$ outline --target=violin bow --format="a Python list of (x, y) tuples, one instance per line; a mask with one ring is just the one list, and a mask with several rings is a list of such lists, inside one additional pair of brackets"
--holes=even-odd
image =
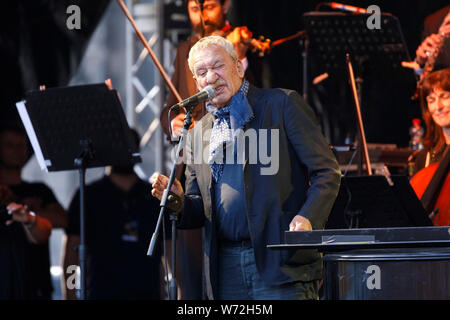
[(116, 0), (117, 3), (122, 10), (134, 29), (138, 37), (141, 41), (151, 57), (155, 65), (159, 71), (162, 77), (163, 78), (172, 94), (174, 95), (178, 102), (182, 102), (182, 98), (173, 84), (156, 56), (153, 51), (148, 44), (142, 33), (138, 28), (134, 20), (125, 4), (122, 0)]

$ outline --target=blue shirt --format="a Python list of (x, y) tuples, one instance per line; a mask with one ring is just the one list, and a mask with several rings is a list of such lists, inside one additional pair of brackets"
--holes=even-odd
[[(233, 164), (226, 163), (225, 158), (222, 164), (216, 165), (213, 169), (215, 201), (215, 211), (217, 215), (217, 223), (219, 238), (232, 241), (246, 240), (250, 239), (247, 217), (244, 188), (243, 165), (237, 162), (238, 156), (235, 149), (233, 153), (234, 159)], [(244, 80), (239, 90), (231, 99), (226, 113), (213, 107), (211, 104), (207, 104), (208, 111), (216, 117), (215, 127), (222, 120), (227, 128), (232, 130), (234, 135), (235, 130), (244, 128), (245, 123), (249, 122), (253, 117), (253, 111), (246, 98), (249, 88), (248, 80)], [(231, 137), (226, 138), (221, 135), (220, 130), (214, 136), (214, 127), (210, 143), (217, 146), (212, 149), (223, 148), (230, 143), (229, 139), (235, 139)], [(221, 172), (215, 175), (214, 169)], [(225, 149), (223, 149), (223, 156), (226, 155)]]
[(215, 200), (215, 205), (219, 238), (227, 240), (236, 241), (250, 239), (247, 217), (247, 212), (245, 198), (243, 172), (243, 164), (235, 164), (224, 164), (224, 171), (219, 181), (214, 184)]

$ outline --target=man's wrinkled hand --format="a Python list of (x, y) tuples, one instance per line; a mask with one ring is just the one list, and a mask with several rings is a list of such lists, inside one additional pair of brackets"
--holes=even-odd
[[(150, 183), (152, 184), (152, 189), (151, 194), (156, 198), (160, 200), (161, 200), (163, 194), (165, 189), (167, 188), (169, 180), (169, 178), (157, 172), (152, 175), (150, 179)], [(184, 192), (180, 182), (175, 178), (174, 182), (170, 191), (171, 191), (177, 195), (181, 198), (184, 197)]]
[(298, 215), (296, 215), (291, 222), (289, 226), (289, 231), (311, 231), (312, 229), (312, 227), (310, 221), (306, 218), (302, 216)]

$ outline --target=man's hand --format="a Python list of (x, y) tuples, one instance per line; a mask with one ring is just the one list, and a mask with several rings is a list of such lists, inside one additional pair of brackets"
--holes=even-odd
[(5, 225), (9, 225), (16, 221), (16, 222), (20, 222), (26, 225), (31, 225), (35, 223), (37, 218), (35, 214), (32, 214), (28, 207), (28, 206), (20, 204), (15, 203), (11, 203), (7, 206), (7, 210), (12, 214), (12, 220), (7, 221)]
[(296, 215), (291, 222), (289, 226), (289, 231), (311, 231), (312, 229), (312, 227), (310, 221), (306, 218), (302, 216), (298, 215)]
[(10, 225), (16, 221), (22, 223), (27, 237), (30, 243), (36, 244), (41, 243), (45, 243), (49, 239), (52, 229), (52, 225), (50, 221), (44, 218), (38, 216), (30, 211), (27, 205), (24, 205), (15, 203), (11, 203), (7, 206), (7, 210), (12, 214), (12, 220), (7, 221), (5, 225)]
[[(160, 200), (161, 200), (164, 191), (167, 187), (169, 180), (169, 178), (161, 174), (156, 172), (151, 176), (150, 181), (152, 185), (152, 189), (151, 194), (156, 198)], [(174, 182), (170, 191), (171, 191), (177, 195), (181, 198), (185, 197), (184, 196), (184, 192), (180, 182), (175, 178)]]
[(244, 26), (244, 27), (235, 27), (231, 33), (227, 35), (226, 39), (230, 41), (234, 46), (236, 50), (239, 59), (241, 60), (245, 58), (248, 49), (250, 44), (250, 42), (253, 36), (252, 32), (248, 30), (248, 28)]
[(432, 34), (424, 39), (424, 40), (421, 44), (416, 51), (416, 60), (420, 65), (424, 65), (429, 57), (434, 55), (441, 44), (442, 42), (442, 37), (436, 34)]
[[(171, 121), (172, 134), (172, 138), (177, 138), (181, 136), (183, 125), (184, 127), (184, 121), (186, 114), (183, 112), (175, 116)], [(189, 129), (193, 128), (194, 124), (195, 123), (192, 123)]]
[(445, 38), (450, 35), (450, 13), (448, 13), (445, 18), (439, 29), (437, 34), (432, 34), (424, 39), (424, 40), (421, 44), (416, 51), (416, 60), (420, 65), (424, 65), (429, 57), (435, 55), (439, 46), (441, 45)]

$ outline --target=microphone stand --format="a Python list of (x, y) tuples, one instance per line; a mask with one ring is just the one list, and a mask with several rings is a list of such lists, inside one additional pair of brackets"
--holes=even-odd
[(303, 98), (307, 103), (308, 99), (308, 58), (309, 44), (309, 40), (307, 36), (307, 34), (306, 34), (301, 38), (300, 42), (303, 48), (302, 54), (303, 66), (302, 79), (303, 89), (302, 87), (303, 94)]
[(170, 191), (175, 179), (177, 165), (177, 161), (179, 158), (183, 149), (187, 134), (192, 122), (192, 108), (186, 108), (186, 115), (185, 117), (181, 136), (178, 143), (175, 158), (167, 187), (162, 196), (160, 204), (160, 212), (155, 230), (152, 237), (147, 254), (149, 256), (153, 256), (155, 248), (165, 211), (166, 205), (170, 211), (170, 219), (172, 223), (171, 228), (172, 226), (172, 246), (171, 244), (172, 252), (172, 275), (170, 285), (169, 300), (177, 300), (176, 271), (176, 223), (178, 219), (179, 212), (181, 211), (183, 203), (183, 199), (181, 199)]

